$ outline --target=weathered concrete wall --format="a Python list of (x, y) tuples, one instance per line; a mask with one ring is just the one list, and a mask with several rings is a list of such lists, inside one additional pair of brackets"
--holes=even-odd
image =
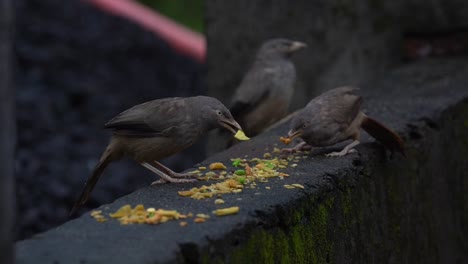
[[(323, 154), (339, 147), (316, 149), (296, 166), (283, 169), (292, 176), (281, 179), (271, 179), (267, 184), (259, 183), (256, 189), (245, 188), (239, 195), (223, 195), (225, 207), (237, 205), (241, 208), (237, 215), (225, 217), (213, 217), (203, 224), (190, 224), (183, 229), (176, 221), (154, 226), (144, 225), (120, 226), (115, 220), (99, 224), (88, 214), (31, 239), (16, 244), (18, 263), (247, 263), (277, 263), (283, 262), (300, 263), (464, 263), (467, 259), (467, 235), (464, 226), (468, 219), (466, 209), (466, 191), (468, 140), (468, 62), (461, 60), (434, 60), (406, 66), (390, 73), (384, 80), (363, 85), (366, 113), (398, 131), (406, 140), (408, 157), (388, 155), (381, 146), (363, 134), (362, 144), (357, 147), (358, 153), (339, 158), (326, 158)], [(100, 207), (105, 213), (114, 211), (124, 204), (141, 204), (158, 208), (174, 209), (184, 212), (209, 213), (216, 208), (213, 199), (198, 201), (178, 196), (177, 191), (207, 184), (206, 183), (154, 186), (141, 189), (114, 202)], [(278, 142), (278, 137), (288, 132), (288, 127), (283, 125), (208, 159), (199, 165), (205, 166), (216, 160), (229, 165), (231, 157), (260, 157)], [(284, 189), (283, 184), (301, 183), (306, 189)]]

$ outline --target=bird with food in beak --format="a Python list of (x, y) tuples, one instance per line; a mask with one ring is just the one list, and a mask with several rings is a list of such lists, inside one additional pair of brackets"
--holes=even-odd
[[(104, 127), (112, 130), (111, 140), (94, 169), (72, 210), (73, 215), (88, 199), (90, 194), (104, 170), (112, 162), (118, 160), (125, 156), (129, 156), (144, 167), (161, 177), (159, 181), (152, 183), (183, 183), (196, 181), (193, 175), (185, 173), (176, 173), (157, 161), (175, 154), (187, 148), (197, 141), (200, 137), (209, 131), (218, 127), (225, 129), (233, 134), (243, 130), (226, 107), (217, 99), (206, 96), (197, 96), (195, 97), (182, 97), (159, 99), (137, 105), (123, 112), (112, 119)], [(242, 140), (249, 139), (243, 136)]]

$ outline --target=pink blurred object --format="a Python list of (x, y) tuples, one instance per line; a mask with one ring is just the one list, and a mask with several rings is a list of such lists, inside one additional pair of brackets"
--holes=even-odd
[(198, 61), (203, 63), (205, 61), (206, 49), (206, 41), (203, 35), (193, 31), (183, 26), (155, 11), (133, 0), (82, 0), (92, 4), (108, 12), (118, 16), (124, 17), (142, 26), (148, 30), (158, 34), (162, 38), (166, 40), (173, 48), (179, 52), (192, 57)]

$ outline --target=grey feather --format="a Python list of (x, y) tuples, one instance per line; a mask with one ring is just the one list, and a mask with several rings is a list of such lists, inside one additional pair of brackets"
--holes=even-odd
[(169, 129), (181, 123), (185, 117), (185, 115), (180, 115), (181, 112), (186, 112), (187, 105), (186, 102), (186, 98), (175, 97), (175, 98), (158, 99), (137, 105), (121, 113), (105, 124), (105, 128), (113, 129), (116, 135), (139, 136), (163, 136), (165, 130)]
[(301, 112), (292, 121), (292, 129), (300, 129), (305, 123), (306, 127), (300, 137), (309, 144), (315, 146), (326, 146), (331, 145), (347, 139), (351, 136), (345, 133), (353, 121), (357, 118), (361, 108), (362, 98), (355, 93), (360, 89), (349, 87), (340, 87), (326, 92), (311, 100)]

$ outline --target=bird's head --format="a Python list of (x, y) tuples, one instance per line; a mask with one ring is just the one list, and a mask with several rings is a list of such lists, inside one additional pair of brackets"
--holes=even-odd
[(291, 140), (297, 137), (301, 137), (309, 126), (310, 122), (307, 119), (300, 116), (294, 118), (291, 123), (291, 128), (289, 132), (288, 131), (288, 136)]
[(202, 111), (200, 115), (204, 121), (208, 129), (216, 128), (217, 127), (221, 127), (226, 129), (234, 134), (239, 130), (242, 130), (241, 126), (237, 123), (228, 109), (218, 100), (214, 98), (210, 97), (202, 96), (203, 100), (202, 101)]
[(291, 54), (308, 46), (304, 43), (299, 41), (288, 40), (290, 39), (277, 38), (279, 39), (272, 39), (267, 41), (262, 45), (260, 49), (260, 53), (262, 56), (275, 55), (279, 55), (288, 57)]

